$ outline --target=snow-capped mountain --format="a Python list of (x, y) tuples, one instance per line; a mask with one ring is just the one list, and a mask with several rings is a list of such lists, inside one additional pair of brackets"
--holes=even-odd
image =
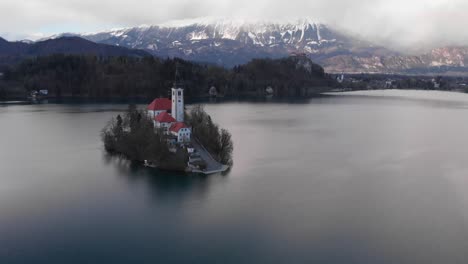
[[(293, 53), (303, 53), (324, 67), (327, 72), (338, 73), (343, 72), (362, 73), (414, 73), (432, 71), (440, 71), (441, 67), (457, 68), (463, 70), (468, 63), (468, 48), (461, 47), (436, 49), (426, 54), (417, 54), (412, 56), (404, 55), (386, 48), (374, 45), (370, 42), (358, 38), (342, 32), (322, 23), (309, 19), (277, 21), (229, 19), (215, 18), (202, 18), (189, 20), (175, 21), (153, 26), (145, 26), (117, 29), (96, 33), (83, 34), (77, 35), (94, 42), (113, 45), (135, 49), (141, 49), (159, 57), (179, 57), (188, 60), (218, 64), (230, 67), (247, 62), (254, 58), (265, 57), (275, 58), (287, 56)], [(71, 36), (67, 33), (59, 36)]]
[(326, 25), (309, 19), (277, 22), (228, 19), (205, 18), (201, 19), (179, 21), (171, 22), (155, 26), (146, 26), (118, 29), (98, 33), (84, 34), (79, 36), (95, 42), (146, 50), (157, 56), (181, 57), (185, 59), (219, 64), (227, 66), (232, 66), (245, 63), (253, 58), (262, 57), (282, 57), (294, 53), (305, 53), (318, 62), (336, 55), (357, 54), (361, 55), (376, 54), (388, 55), (393, 53), (382, 48), (375, 47), (368, 43), (351, 37), (332, 29)]

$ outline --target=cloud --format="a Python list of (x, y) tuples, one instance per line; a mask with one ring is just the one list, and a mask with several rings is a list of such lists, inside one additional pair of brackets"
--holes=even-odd
[(468, 1), (464, 0), (286, 0), (239, 0), (235, 1), (217, 0), (168, 0), (164, 1), (146, 0), (121, 1), (109, 0), (4, 0), (0, 2), (0, 34), (12, 38), (20, 38), (25, 36), (44, 35), (69, 31), (96, 31), (114, 27), (133, 26), (143, 24), (157, 24), (173, 20), (210, 16), (264, 19), (274, 19), (308, 17), (334, 26), (384, 45), (404, 49), (450, 45), (468, 45), (468, 30), (464, 29), (468, 22), (468, 17), (464, 11), (468, 9)]

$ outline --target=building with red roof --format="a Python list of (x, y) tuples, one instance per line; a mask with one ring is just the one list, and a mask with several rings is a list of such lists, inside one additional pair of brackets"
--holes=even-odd
[(153, 119), (161, 113), (170, 111), (172, 107), (172, 103), (170, 99), (166, 98), (157, 98), (150, 103), (147, 108), (148, 114), (152, 119)]
[(171, 125), (169, 129), (170, 133), (177, 137), (179, 143), (183, 143), (190, 142), (191, 138), (191, 128), (188, 127), (185, 123), (181, 122), (176, 122)]
[(162, 123), (175, 123), (176, 121), (170, 114), (166, 112), (163, 112), (156, 116), (155, 120)]
[(176, 121), (169, 113), (165, 112), (162, 112), (156, 116), (154, 120), (154, 126), (157, 128), (163, 128), (167, 131), (171, 126), (174, 123), (176, 123)]
[(153, 121), (155, 128), (163, 129), (166, 134), (171, 135), (177, 138), (177, 142), (182, 143), (186, 143), (190, 142), (191, 138), (191, 129), (183, 122), (185, 114), (183, 88), (172, 88), (172, 100), (167, 98), (158, 98), (154, 100), (148, 105), (147, 110), (148, 114)]

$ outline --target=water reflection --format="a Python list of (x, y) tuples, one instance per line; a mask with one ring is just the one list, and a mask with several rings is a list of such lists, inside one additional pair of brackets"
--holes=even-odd
[(161, 202), (165, 200), (178, 200), (183, 201), (192, 199), (199, 200), (204, 198), (207, 194), (211, 185), (215, 182), (218, 184), (227, 179), (227, 174), (201, 175), (203, 174), (189, 174), (181, 172), (174, 172), (164, 171), (152, 168), (148, 168), (136, 163), (131, 162), (121, 158), (104, 153), (103, 160), (106, 165), (114, 167), (121, 179), (124, 179), (129, 185), (138, 185), (143, 184), (148, 190), (152, 198), (157, 202)]
[(374, 90), (370, 91), (360, 91), (340, 93), (330, 93), (326, 95), (341, 102), (340, 98), (343, 99), (350, 103), (360, 104), (363, 99), (371, 99), (379, 104), (396, 104), (413, 106), (415, 105), (426, 106), (436, 108), (468, 109), (468, 97), (466, 93), (453, 92), (433, 91), (407, 90)]
[(263, 96), (241, 97), (233, 97), (211, 98), (189, 98), (187, 101), (188, 104), (212, 104), (233, 103), (250, 103), (248, 104), (256, 103), (260, 104), (264, 103), (287, 104), (309, 104), (312, 100), (316, 100), (318, 99), (332, 97), (329, 95), (312, 95), (314, 96), (302, 97), (283, 97), (283, 98), (271, 96)]

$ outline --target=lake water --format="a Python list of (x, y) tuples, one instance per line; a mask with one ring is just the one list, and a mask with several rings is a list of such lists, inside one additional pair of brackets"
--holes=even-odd
[(160, 172), (134, 167), (106, 156), (101, 145), (99, 134), (107, 120), (125, 109), (125, 105), (76, 104), (20, 105), (0, 107), (0, 263), (333, 263), (468, 263), (468, 94), (412, 91), (375, 91), (339, 94), (297, 102), (273, 102), (253, 103), (231, 102), (205, 106), (213, 119), (232, 133), (235, 147), (234, 166), (227, 175), (191, 176)]

